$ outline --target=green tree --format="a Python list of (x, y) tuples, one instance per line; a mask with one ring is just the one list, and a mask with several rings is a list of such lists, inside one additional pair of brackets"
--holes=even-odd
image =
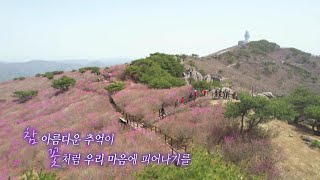
[(64, 71), (54, 71), (52, 72), (54, 75), (58, 75), (64, 73)]
[(316, 94), (308, 89), (304, 87), (299, 87), (295, 89), (286, 99), (289, 103), (293, 105), (294, 110), (298, 113), (294, 119), (294, 122), (297, 123), (300, 118), (301, 117), (305, 115), (305, 108), (311, 105), (313, 105), (320, 104), (320, 100), (319, 96), (316, 96)]
[(59, 90), (64, 91), (70, 90), (69, 89), (70, 86), (74, 86), (76, 82), (76, 80), (72, 78), (65, 76), (62, 77), (58, 79), (53, 81), (52, 86), (53, 87), (57, 89), (61, 89)]
[(170, 73), (172, 76), (177, 77), (182, 77), (182, 73), (185, 71), (184, 66), (180, 64), (180, 58), (174, 55), (170, 55), (162, 53), (153, 53), (155, 54), (151, 54), (148, 58), (149, 59), (156, 63), (160, 65), (160, 67)]
[(80, 68), (79, 71), (82, 75), (86, 70), (84, 68)]
[(53, 79), (54, 77), (54, 76), (53, 72), (47, 72), (41, 76), (46, 77), (49, 79)]
[(116, 82), (115, 82), (111, 84), (105, 88), (107, 90), (111, 93), (118, 91), (119, 91), (125, 88), (125, 83), (118, 81)]
[(126, 69), (126, 74), (130, 76), (134, 80), (148, 85), (153, 88), (168, 88), (176, 86), (181, 86), (186, 85), (184, 81), (181, 77), (184, 70), (183, 66), (180, 63), (176, 56), (157, 53), (149, 55), (151, 56), (146, 58), (132, 61), (131, 65)]
[(317, 127), (317, 131), (320, 132), (320, 105), (313, 105), (306, 107), (304, 111), (305, 114), (307, 118), (310, 118), (315, 120), (315, 121), (312, 125), (312, 130), (316, 132), (315, 127)]
[(98, 67), (82, 67), (84, 68), (80, 68), (79, 71), (81, 74), (82, 74), (87, 71), (90, 70), (92, 71), (90, 72), (98, 75), (100, 74), (100, 68)]
[(259, 124), (268, 122), (272, 119), (277, 118), (283, 120), (289, 120), (295, 117), (297, 113), (293, 110), (293, 106), (284, 100), (278, 99), (269, 100), (263, 96), (259, 96), (253, 97), (248, 93), (239, 93), (240, 102), (228, 103), (227, 110), (224, 115), (228, 118), (235, 118), (240, 117), (240, 133), (243, 134), (244, 125), (246, 122), (247, 128), (246, 132), (250, 131)]
[(91, 74), (92, 73), (99, 75), (100, 75), (100, 69), (98, 68), (94, 68), (91, 70)]
[(270, 42), (266, 40), (261, 40), (259, 41), (253, 41), (249, 43), (248, 44), (249, 49), (252, 53), (261, 55), (265, 56), (268, 53), (273, 52), (280, 48), (280, 46), (274, 43)]
[(48, 74), (46, 77), (49, 79), (53, 79), (54, 78), (54, 74)]
[(250, 110), (254, 108), (254, 99), (247, 93), (240, 93), (239, 95), (241, 98), (241, 102), (229, 103), (227, 105), (227, 110), (224, 115), (228, 118), (236, 118), (240, 116), (241, 117), (240, 124), (240, 132), (242, 135), (244, 126), (244, 119), (246, 115), (247, 117), (250, 111)]
[(139, 81), (139, 79), (142, 75), (143, 74), (142, 70), (140, 66), (129, 66), (126, 70), (126, 74), (129, 74), (131, 78), (135, 81)]
[(166, 79), (162, 77), (155, 77), (157, 78), (153, 78), (150, 82), (151, 83), (149, 83), (151, 87), (161, 89), (168, 88), (172, 87), (171, 86), (170, 82)]
[(24, 80), (26, 78), (24, 77), (18, 77), (16, 78), (12, 79), (14, 80)]
[(22, 103), (27, 101), (37, 96), (38, 95), (38, 91), (34, 90), (28, 90), (24, 91), (17, 91), (13, 92), (13, 96), (19, 98), (19, 102)]

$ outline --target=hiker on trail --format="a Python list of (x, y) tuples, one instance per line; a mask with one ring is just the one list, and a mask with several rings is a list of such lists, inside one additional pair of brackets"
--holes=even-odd
[(187, 71), (187, 76), (188, 74), (191, 78), (192, 74), (190, 66)]
[(203, 96), (206, 96), (207, 92), (207, 90), (203, 90)]
[(164, 118), (166, 115), (164, 107), (164, 104), (162, 104), (160, 110), (159, 109), (159, 114), (160, 118)]
[(214, 99), (215, 95), (215, 90), (213, 88), (211, 92), (212, 94), (212, 99)]
[(188, 99), (189, 102), (193, 100), (193, 93), (191, 92)]
[(218, 91), (220, 90), (216, 89), (214, 92), (215, 94), (215, 98), (218, 98)]
[(180, 99), (176, 98), (175, 105), (176, 108), (179, 104), (179, 100)]
[(237, 99), (237, 92), (234, 92), (232, 95), (233, 99)]
[(219, 99), (222, 95), (222, 89), (219, 89)]
[(227, 97), (227, 90), (226, 88), (223, 92), (224, 96), (223, 98), (226, 99)]
[(185, 102), (185, 100), (183, 96), (181, 99), (181, 104), (184, 104)]
[(196, 100), (198, 94), (197, 91), (198, 90), (194, 90), (194, 100)]
[(226, 98), (229, 99), (230, 90), (227, 90), (226, 93)]

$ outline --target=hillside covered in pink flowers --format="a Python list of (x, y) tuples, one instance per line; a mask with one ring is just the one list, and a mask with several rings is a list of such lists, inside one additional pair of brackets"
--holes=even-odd
[[(310, 92), (305, 89), (297, 89), (292, 95), (292, 99), (270, 99), (245, 92), (240, 93), (241, 102), (236, 94), (231, 95), (230, 82), (209, 82), (185, 77), (186, 72), (190, 72), (190, 66), (184, 64), (180, 56), (155, 53), (146, 58), (134, 61), (130, 64), (118, 65), (104, 68), (88, 67), (70, 72), (53, 71), (27, 78), (18, 78), (0, 84), (0, 179), (27, 179), (33, 176), (40, 179), (44, 177), (68, 179), (230, 179), (277, 179), (284, 172), (276, 165), (283, 160), (282, 148), (272, 142), (278, 133), (275, 129), (260, 125), (277, 118), (283, 120), (293, 119), (297, 113), (289, 102), (300, 100), (300, 93)], [(79, 145), (74, 145), (74, 138), (68, 145), (62, 136), (60, 144), (49, 144), (48, 132), (55, 138), (54, 134), (71, 135), (77, 134), (81, 137)], [(176, 159), (164, 161), (163, 157), (157, 159), (153, 154), (178, 154), (183, 153), (183, 164)], [(129, 155), (126, 162), (121, 165), (120, 161), (101, 154), (111, 155), (116, 153)], [(88, 134), (99, 135), (106, 134), (100, 144), (94, 141), (89, 145)], [(320, 97), (310, 93), (310, 102), (317, 104)], [(150, 161), (140, 157), (151, 153)], [(313, 105), (310, 109), (311, 114), (319, 108)], [(29, 140), (30, 136), (36, 136), (37, 143)], [(136, 165), (132, 154), (138, 154)], [(77, 154), (83, 158), (76, 164)], [(190, 164), (186, 165), (186, 160), (190, 160)]]

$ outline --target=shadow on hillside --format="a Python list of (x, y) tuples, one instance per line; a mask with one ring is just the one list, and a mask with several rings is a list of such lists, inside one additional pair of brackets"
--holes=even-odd
[(18, 98), (17, 99), (13, 99), (12, 102), (20, 104), (26, 103), (28, 101), (32, 99), (28, 99), (22, 100)]
[(295, 130), (300, 133), (303, 133), (312, 135), (319, 136), (320, 134), (316, 134), (312, 129), (311, 126), (302, 124), (301, 123), (295, 124), (297, 123), (291, 123), (290, 125), (291, 125), (295, 127), (294, 131)]
[(63, 94), (67, 91), (58, 91), (54, 93), (54, 96), (57, 96), (61, 94)]

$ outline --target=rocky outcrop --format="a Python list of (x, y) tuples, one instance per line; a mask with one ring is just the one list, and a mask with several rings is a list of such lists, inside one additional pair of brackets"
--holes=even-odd
[(203, 80), (203, 76), (202, 76), (200, 72), (199, 74), (199, 72), (195, 70), (195, 71), (192, 72), (192, 78), (196, 80), (197, 81), (202, 81)]
[(198, 81), (202, 81), (203, 79), (203, 77), (200, 72), (199, 72), (193, 67), (194, 68), (189, 68), (186, 73), (183, 74), (185, 78), (190, 78), (191, 76), (194, 80)]
[(189, 68), (186, 73), (183, 73), (183, 77), (186, 78), (190, 78), (191, 76), (194, 80), (198, 81), (202, 81), (203, 80), (207, 82), (217, 81), (221, 82), (223, 79), (223, 77), (215, 75), (212, 75), (208, 74), (204, 76), (193, 67), (191, 68)]
[(223, 77), (216, 75), (211, 75), (211, 77), (212, 81), (216, 81), (221, 82), (223, 78)]
[(261, 92), (263, 93), (259, 93), (256, 95), (260, 96), (267, 97), (265, 98), (271, 99), (275, 97), (272, 93), (273, 92)]
[(265, 92), (261, 93), (261, 94), (269, 98), (270, 99), (276, 97), (271, 93), (273, 92)]
[(212, 75), (208, 74), (204, 77), (204, 81), (209, 82), (213, 81), (212, 80), (211, 76)]

